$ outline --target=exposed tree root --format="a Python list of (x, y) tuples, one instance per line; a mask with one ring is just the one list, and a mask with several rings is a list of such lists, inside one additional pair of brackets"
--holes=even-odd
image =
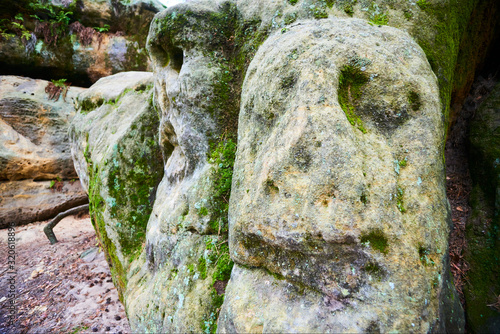
[(61, 220), (67, 216), (74, 215), (83, 211), (88, 211), (89, 209), (89, 204), (85, 204), (77, 207), (72, 208), (66, 211), (60, 213), (51, 221), (44, 227), (44, 232), (51, 244), (54, 244), (58, 242), (58, 241), (53, 231), (53, 229)]

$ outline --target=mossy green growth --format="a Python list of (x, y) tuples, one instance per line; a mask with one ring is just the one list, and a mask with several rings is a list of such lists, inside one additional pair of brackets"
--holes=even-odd
[(354, 9), (352, 4), (346, 4), (343, 9), (346, 14), (352, 17), (354, 13)]
[(369, 6), (368, 10), (369, 18), (369, 22), (372, 24), (381, 26), (382, 25), (387, 25), (388, 23), (388, 17), (386, 13), (379, 7), (377, 3), (373, 2)]
[(370, 17), (370, 22), (374, 24), (375, 25), (379, 25), (379, 26), (388, 24), (388, 19), (387, 14), (383, 13), (377, 13), (379, 14), (375, 14)]
[(426, 0), (418, 0), (416, 3), (420, 9), (425, 10), (429, 8), (430, 7), (430, 3)]
[(400, 187), (399, 186), (397, 187), (396, 202), (398, 210), (402, 213), (405, 213), (406, 211), (404, 204), (404, 190)]
[(423, 244), (419, 244), (418, 248), (419, 258), (421, 262), (424, 266), (433, 266), (435, 263), (431, 257), (430, 256), (430, 250), (422, 245)]
[(409, 20), (413, 17), (413, 13), (409, 10), (404, 10), (403, 14), (406, 19)]
[(201, 279), (206, 279), (207, 275), (207, 267), (205, 258), (202, 256), (201, 256), (198, 261), (197, 268), (198, 271)]
[(388, 240), (383, 231), (382, 231), (378, 229), (370, 231), (368, 234), (363, 234), (360, 239), (361, 243), (365, 244), (369, 244), (370, 247), (381, 252), (381, 253), (386, 254), (388, 253)]
[(321, 19), (328, 18), (328, 14), (323, 6), (316, 5), (315, 7), (314, 5), (310, 7), (310, 12), (312, 13), (313, 17), (317, 19)]
[(359, 116), (355, 114), (355, 109), (356, 101), (360, 98), (362, 86), (367, 83), (369, 79), (366, 74), (362, 72), (359, 66), (350, 64), (343, 67), (341, 70), (339, 78), (338, 99), (341, 106), (349, 122), (363, 133), (367, 132), (364, 126), (363, 122)]
[(287, 0), (290, 4), (294, 6), (295, 5), (297, 4), (298, 0)]
[(421, 102), (420, 96), (417, 92), (413, 91), (410, 91), (408, 94), (408, 101), (410, 105), (410, 108), (414, 111), (416, 111), (420, 109), (422, 103)]
[(113, 281), (118, 291), (120, 300), (124, 303), (123, 294), (126, 288), (127, 282), (127, 276), (122, 264), (117, 255), (117, 250), (115, 245), (108, 236), (103, 215), (105, 208), (105, 202), (101, 195), (102, 180), (101, 177), (101, 170), (97, 164), (92, 161), (89, 147), (87, 144), (84, 154), (88, 167), (89, 183), (88, 187), (89, 203), (89, 211), (92, 223), (99, 241), (104, 252), (111, 271)]
[(222, 139), (216, 146), (212, 146), (212, 150), (209, 157), (209, 162), (214, 165), (213, 169), (212, 196), (209, 202), (209, 208), (212, 213), (212, 221), (210, 222), (210, 226), (213, 232), (218, 233), (219, 229), (222, 233), (227, 233), (228, 229), (228, 215), (229, 199), (231, 188), (234, 162), (236, 151), (236, 143), (231, 139)]
[[(146, 113), (138, 120), (134, 130), (130, 131), (127, 137), (114, 146), (109, 164), (108, 183), (108, 192), (110, 196), (106, 201), (111, 217), (117, 221), (115, 228), (119, 237), (119, 241), (123, 254), (134, 256), (138, 255), (145, 239), (146, 229), (154, 200), (156, 188), (163, 175), (163, 160), (156, 136), (159, 121), (155, 112), (152, 110)], [(134, 142), (133, 149), (130, 143)]]
[[(227, 233), (217, 239), (207, 240), (206, 244), (206, 248), (209, 252), (208, 255), (208, 259), (210, 263), (215, 265), (215, 269), (212, 276), (212, 288), (210, 292), (211, 300), (210, 309), (200, 323), (202, 329), (204, 333), (216, 333), (217, 327), (217, 321), (224, 298), (224, 294), (221, 290), (221, 284), (225, 285), (229, 279), (234, 265), (233, 261), (230, 259), (228, 243), (227, 242)], [(197, 268), (200, 273), (200, 277), (204, 280), (207, 276), (207, 262), (203, 256), (199, 259)]]
[(202, 207), (198, 210), (198, 214), (202, 217), (206, 216), (207, 214), (208, 216), (208, 209), (206, 207)]

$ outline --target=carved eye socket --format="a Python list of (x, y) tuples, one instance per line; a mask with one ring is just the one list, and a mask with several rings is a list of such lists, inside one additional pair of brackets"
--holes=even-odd
[(168, 49), (169, 62), (169, 66), (178, 72), (180, 72), (181, 68), (183, 64), (183, 57), (184, 59), (183, 50), (181, 49), (176, 47), (172, 47)]
[(177, 72), (180, 72), (184, 59), (184, 54), (182, 49), (178, 47), (172, 46), (169, 42), (163, 43), (159, 41), (149, 41), (149, 45), (148, 49), (151, 56), (157, 64), (163, 67), (169, 66)]

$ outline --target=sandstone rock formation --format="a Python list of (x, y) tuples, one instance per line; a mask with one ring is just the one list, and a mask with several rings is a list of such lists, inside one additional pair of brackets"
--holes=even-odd
[(470, 168), (474, 186), (470, 201), (473, 211), (466, 226), (468, 246), (466, 259), (470, 266), (468, 273), (469, 281), (465, 288), (466, 303), (474, 306), (469, 309), (467, 314), (468, 324), (473, 331), (477, 333), (487, 332), (498, 333), (500, 326), (500, 283), (498, 279), (500, 252), (500, 239), (499, 235), (500, 219), (500, 86), (497, 84), (488, 98), (477, 111), (471, 124), (470, 143)]
[[(338, 19), (304, 23), (270, 36), (260, 48), (249, 67), (243, 86), (233, 187), (229, 212), (231, 257), (239, 264), (255, 269), (239, 268), (238, 278), (231, 279), (219, 323), (225, 332), (283, 331), (288, 332), (368, 332), (378, 328), (381, 332), (402, 331), (427, 332), (457, 326), (452, 332), (460, 330), (461, 308), (456, 297), (453, 318), (442, 319), (452, 299), (447, 248), (450, 223), (449, 209), (446, 197), (443, 158), (444, 126), (440, 107), (437, 81), (423, 52), (409, 36), (394, 28), (382, 27), (374, 29), (364, 21), (353, 19)], [(302, 288), (309, 305), (301, 298), (295, 303), (282, 302), (294, 310), (289, 313), (268, 300), (284, 298), (290, 293), (286, 284), (273, 284), (285, 279)], [(265, 291), (258, 287), (266, 281), (272, 283)]]
[[(58, 78), (65, 78), (77, 85), (88, 85), (102, 77), (123, 71), (146, 70), (149, 65), (145, 44), (150, 22), (155, 13), (165, 7), (156, 0), (132, 1), (96, 1), (92, 0), (78, 1), (54, 1), (47, 3), (36, 0), (16, 5), (12, 3), (0, 14), (0, 31), (0, 68), (3, 73), (14, 74), (47, 79)], [(22, 32), (32, 37), (22, 37)]]
[[(487, 38), (459, 23), (490, 15), (472, 0), (460, 7), (447, 2), (411, 4), (405, 1), (345, 2), (259, 0), (255, 1), (194, 1), (159, 12), (152, 22), (147, 44), (154, 72), (154, 91), (136, 92), (139, 84), (131, 79), (128, 93), (106, 95), (100, 81), (79, 99), (80, 112), (73, 125), (72, 141), (77, 172), (88, 186), (93, 219), (109, 259), (134, 332), (331, 331), (401, 331), (463, 332), (464, 317), (449, 274), (448, 254), (449, 210), (444, 189), (443, 149), (452, 92), (458, 97), (472, 80), (474, 70), (454, 71), (463, 61), (478, 62), (482, 54), (459, 49), (460, 43), (472, 37), (484, 42)], [(146, 150), (143, 138), (137, 141), (136, 120), (157, 118), (143, 137), (152, 140), (145, 169), (151, 177), (148, 191), (132, 192), (126, 188), (139, 188), (125, 175), (116, 177), (116, 169), (133, 170), (134, 156)], [(148, 207), (139, 225), (126, 217), (136, 210), (135, 199)], [(121, 218), (114, 210), (122, 208)]]
[(163, 164), (157, 136), (159, 118), (151, 103), (152, 73), (142, 72), (126, 72), (101, 79), (87, 91), (79, 95), (77, 102), (79, 113), (74, 119), (70, 129), (71, 147), (76, 169), (89, 196), (92, 221), (98, 235), (106, 248), (106, 252), (115, 284), (122, 294), (127, 283), (130, 262), (140, 254), (145, 238), (146, 226), (156, 194), (156, 188), (163, 174)]
[(87, 196), (79, 184), (70, 181), (77, 178), (73, 165), (67, 132), (70, 123), (75, 114), (74, 98), (85, 89), (70, 86), (66, 91), (61, 90), (58, 100), (50, 99), (45, 90), (49, 82), (13, 76), (0, 76), (0, 165), (1, 199), (0, 219), (3, 228), (10, 223), (22, 224), (54, 217), (58, 212), (87, 201)]

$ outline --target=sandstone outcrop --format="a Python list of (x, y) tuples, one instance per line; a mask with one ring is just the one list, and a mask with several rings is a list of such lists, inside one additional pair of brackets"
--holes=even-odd
[[(448, 253), (449, 209), (444, 188), (443, 148), (452, 92), (457, 95), (472, 81), (474, 70), (454, 71), (461, 61), (477, 62), (482, 54), (459, 50), (460, 43), (478, 32), (457, 24), (489, 12), (471, 0), (458, 7), (446, 2), (374, 2), (258, 1), (194, 1), (159, 12), (153, 20), (147, 42), (154, 73), (154, 93), (138, 93), (134, 85), (123, 97), (151, 100), (153, 107), (127, 108), (121, 99), (92, 94), (79, 100), (80, 112), (73, 125), (72, 140), (77, 171), (89, 188), (92, 216), (111, 265), (134, 332), (329, 331), (463, 331), (464, 317), (449, 274)], [(135, 137), (132, 117), (118, 116), (140, 111), (145, 119), (157, 115), (156, 127), (144, 136), (157, 144), (162, 159), (152, 152), (146, 169), (155, 175), (151, 192), (130, 193), (117, 179), (111, 168), (130, 170), (134, 159), (115, 159), (120, 154), (131, 158), (145, 146), (142, 138), (137, 145), (120, 138)], [(113, 213), (115, 205), (130, 213), (138, 196), (151, 206), (140, 226)], [(141, 238), (131, 249), (125, 242), (135, 235)]]
[(101, 79), (88, 90), (78, 96), (77, 103), (79, 112), (72, 122), (69, 132), (76, 169), (83, 185), (89, 195), (91, 218), (97, 234), (103, 243), (114, 281), (120, 293), (123, 293), (127, 283), (130, 262), (140, 254), (145, 240), (146, 227), (155, 198), (156, 188), (163, 174), (163, 163), (157, 135), (159, 119), (151, 101), (152, 73), (144, 72), (125, 72)]
[(3, 227), (10, 223), (22, 224), (50, 218), (56, 215), (60, 209), (64, 210), (74, 205), (82, 204), (87, 201), (87, 197), (79, 183), (69, 182), (78, 177), (73, 166), (67, 131), (70, 123), (75, 114), (74, 98), (85, 89), (76, 87), (62, 88), (57, 99), (51, 99), (45, 90), (50, 82), (13, 76), (0, 76), (0, 179), (2, 190), (0, 217)]
[(0, 23), (0, 68), (3, 73), (48, 79), (57, 78), (64, 78), (76, 85), (88, 85), (105, 76), (124, 71), (140, 70), (145, 71), (150, 64), (145, 47), (145, 43), (151, 20), (156, 13), (165, 7), (156, 0), (134, 1), (97, 1), (91, 0), (73, 1), (54, 1), (47, 3), (40, 1), (28, 1), (24, 4), (6, 6), (0, 17), (5, 20)]
[[(441, 331), (452, 324), (458, 325), (452, 332), (460, 331), (461, 306), (449, 290), (448, 238), (450, 225), (449, 207), (446, 197), (443, 159), (444, 124), (441, 114), (437, 81), (423, 52), (411, 37), (396, 29), (387, 27), (372, 28), (366, 21), (337, 19), (303, 23), (288, 30), (271, 35), (260, 48), (249, 67), (243, 86), (233, 187), (229, 212), (231, 257), (245, 267), (267, 269), (270, 273), (251, 274), (254, 269), (239, 268), (239, 277), (231, 280), (219, 323), (226, 332), (252, 332), (259, 328), (266, 332), (281, 330), (288, 332), (369, 332), (377, 328), (383, 332), (414, 330), (418, 332)], [(279, 279), (286, 279), (302, 289), (311, 304), (298, 305), (305, 302), (301, 297), (292, 313), (267, 302), (300, 291), (290, 292), (286, 284), (274, 284)], [(255, 276), (271, 283), (265, 292), (253, 284)], [(442, 319), (454, 299), (454, 318)]]

